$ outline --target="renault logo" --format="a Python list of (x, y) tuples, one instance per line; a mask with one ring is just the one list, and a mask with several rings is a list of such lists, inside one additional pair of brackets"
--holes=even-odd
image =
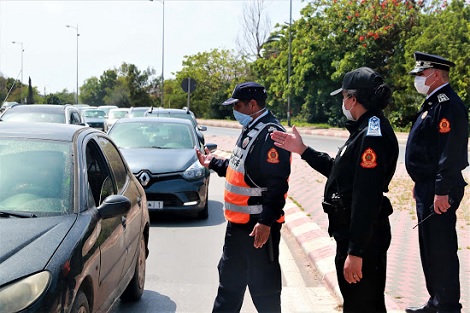
[(147, 186), (150, 181), (150, 177), (148, 173), (146, 172), (142, 173), (139, 177), (139, 180), (142, 186)]

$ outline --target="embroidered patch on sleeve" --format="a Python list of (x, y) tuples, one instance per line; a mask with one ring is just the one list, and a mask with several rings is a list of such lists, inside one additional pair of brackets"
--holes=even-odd
[(375, 152), (370, 148), (367, 148), (363, 153), (361, 157), (362, 162), (359, 164), (364, 168), (375, 168), (377, 165), (377, 161), (376, 163), (377, 157), (377, 156)]
[(275, 148), (271, 148), (268, 152), (267, 157), (267, 162), (269, 163), (276, 164), (280, 162), (279, 159), (279, 155), (276, 149)]
[(450, 123), (446, 118), (442, 118), (440, 122), (439, 123), (439, 132), (442, 133), (447, 133), (451, 131)]

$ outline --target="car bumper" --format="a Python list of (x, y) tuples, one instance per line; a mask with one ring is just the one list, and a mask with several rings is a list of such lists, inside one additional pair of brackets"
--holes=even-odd
[(207, 193), (209, 181), (209, 177), (204, 177), (204, 178), (192, 181), (188, 181), (183, 179), (175, 179), (155, 182), (151, 185), (144, 188), (147, 198), (148, 208), (150, 212), (192, 213), (196, 213), (202, 211), (205, 207), (207, 199)]

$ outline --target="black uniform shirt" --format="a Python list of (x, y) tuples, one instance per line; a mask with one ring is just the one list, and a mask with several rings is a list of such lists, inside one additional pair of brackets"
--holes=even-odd
[(468, 166), (468, 113), (462, 101), (448, 84), (428, 98), (422, 106), (415, 119), (407, 140), (405, 159), (406, 168), (411, 178), (416, 182), (422, 182), (428, 180), (435, 180), (435, 195), (448, 195), (453, 186), (466, 186), (461, 171)]
[(350, 133), (348, 140), (339, 150), (335, 158), (331, 158), (328, 154), (319, 152), (309, 147), (300, 157), (308, 162), (311, 167), (328, 177), (325, 188), (324, 198), (328, 203), (334, 193), (339, 193), (344, 204), (350, 221), (348, 225), (335, 225), (334, 220), (330, 218), (329, 233), (337, 240), (349, 240), (349, 248), (348, 253), (357, 256), (362, 256), (372, 234), (374, 225), (379, 219), (392, 213), (390, 205), (383, 209), (383, 193), (388, 191), (388, 186), (395, 172), (398, 155), (398, 141), (389, 122), (384, 116), (382, 112), (369, 110), (365, 113), (355, 122), (348, 122), (346, 126)]
[[(283, 215), (284, 215), (283, 208), (285, 204), (285, 195), (288, 190), (288, 179), (291, 171), (290, 160), (291, 154), (286, 150), (276, 147), (269, 134), (274, 130), (283, 130), (278, 120), (269, 112), (258, 120), (242, 130), (236, 144), (238, 147), (242, 147), (245, 138), (249, 137), (250, 132), (254, 126), (261, 122), (266, 124), (271, 123), (277, 125), (275, 128), (270, 126), (265, 127), (258, 136), (256, 141), (249, 152), (245, 162), (245, 182), (252, 187), (264, 187), (268, 189), (264, 192), (262, 197), (250, 197), (248, 202), (250, 205), (263, 204), (263, 210), (258, 219), (258, 222), (269, 226)], [(225, 176), (227, 168), (229, 163), (229, 159), (222, 160), (213, 158), (210, 163), (209, 168), (213, 170), (220, 176)]]

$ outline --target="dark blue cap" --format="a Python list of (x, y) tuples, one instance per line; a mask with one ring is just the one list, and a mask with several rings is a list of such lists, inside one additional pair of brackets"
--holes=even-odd
[(378, 73), (372, 69), (368, 67), (361, 67), (345, 74), (344, 79), (343, 77), (342, 87), (330, 93), (331, 96), (337, 95), (344, 90), (369, 89), (372, 89), (384, 83), (382, 76)]
[(241, 100), (245, 101), (246, 100), (251, 100), (253, 99), (259, 101), (266, 101), (267, 95), (265, 87), (257, 83), (253, 82), (246, 82), (240, 84), (236, 86), (233, 92), (231, 97), (222, 103), (222, 105), (230, 105), (235, 103)]
[(419, 51), (414, 53), (414, 57), (416, 62), (415, 67), (409, 74), (416, 75), (420, 73), (429, 68), (441, 69), (442, 70), (449, 71), (451, 66), (452, 68), (456, 64), (440, 56), (424, 53)]

